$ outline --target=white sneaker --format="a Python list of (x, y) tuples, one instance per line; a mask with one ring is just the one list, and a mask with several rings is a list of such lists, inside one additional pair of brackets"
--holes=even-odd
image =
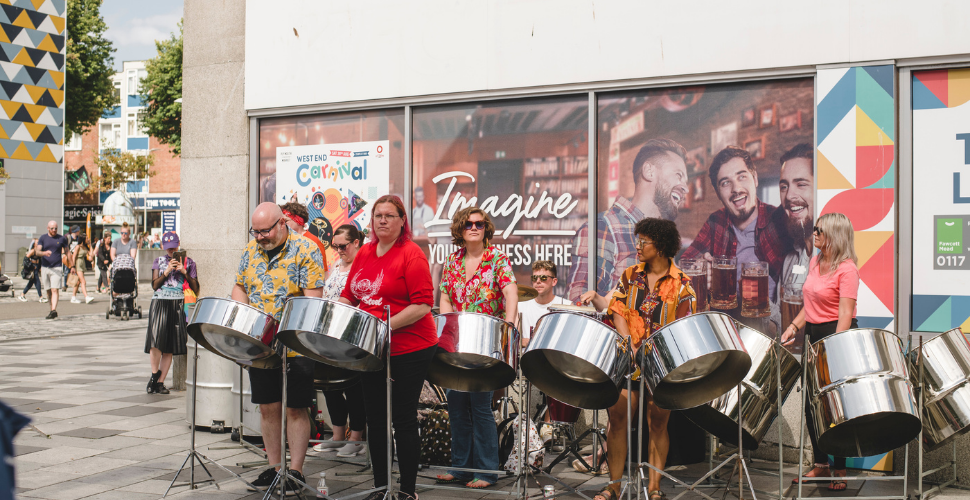
[(17, 297), (19, 301), (23, 302), (27, 302), (28, 299), (25, 297), (26, 296), (22, 294)]
[(551, 425), (543, 425), (540, 434), (540, 439), (544, 445), (549, 442), (553, 440), (553, 433)]
[(331, 441), (324, 441), (313, 446), (313, 450), (316, 452), (323, 452), (336, 451), (341, 449), (341, 444), (336, 444)]
[(349, 443), (339, 449), (336, 455), (338, 457), (348, 458), (357, 456), (359, 454), (363, 454), (365, 447), (363, 443)]
[(94, 299), (93, 297), (88, 296), (86, 297), (85, 298), (85, 304), (87, 304), (91, 303)]
[(47, 303), (48, 301), (48, 299), (47, 298), (42, 296), (39, 300), (40, 303)]
[(82, 302), (75, 296), (71, 298), (70, 302), (74, 304), (79, 304)]

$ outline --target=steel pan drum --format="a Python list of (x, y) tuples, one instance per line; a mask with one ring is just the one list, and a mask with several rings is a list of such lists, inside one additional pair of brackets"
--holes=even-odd
[(445, 388), (469, 392), (485, 392), (504, 388), (511, 384), (516, 377), (517, 361), (516, 357), (519, 335), (513, 325), (493, 316), (468, 312), (453, 312), (434, 316), (439, 339), (437, 352), (428, 368), (427, 381)]
[(322, 391), (334, 391), (343, 390), (356, 384), (360, 377), (360, 372), (350, 370), (319, 362), (314, 363), (314, 389)]
[(210, 351), (240, 364), (257, 368), (273, 368), (281, 366), (281, 358), (270, 346), (277, 329), (277, 324), (274, 318), (248, 305), (228, 299), (213, 297), (201, 297), (197, 302), (187, 328), (188, 333), (203, 347)]
[(814, 421), (819, 449), (827, 454), (846, 457), (870, 456), (884, 453), (904, 445), (919, 434), (921, 426), (901, 340), (891, 332), (878, 329), (854, 329), (831, 335), (814, 343), (807, 354), (808, 364), (809, 415)]
[[(923, 344), (918, 351), (922, 359), (923, 379), (922, 384), (923, 398), (923, 446), (928, 451), (935, 449), (970, 430), (970, 346), (960, 329), (955, 328)], [(914, 385), (918, 383), (918, 372), (914, 371), (913, 377)]]
[(574, 312), (598, 319), (603, 315), (593, 307), (587, 306), (581, 306), (564, 304), (548, 305), (548, 312)]
[[(773, 339), (747, 326), (739, 325), (739, 334), (752, 361), (752, 366), (741, 383), (742, 440), (744, 449), (756, 449), (778, 414), (781, 407), (801, 375), (801, 366), (797, 359), (786, 349), (779, 347)], [(738, 391), (732, 388), (725, 394), (707, 404), (684, 410), (684, 414), (697, 425), (723, 441), (736, 446), (738, 439)], [(780, 362), (781, 368), (781, 402), (778, 401), (778, 368)]]
[(615, 404), (619, 398), (622, 380), (631, 372), (632, 358), (628, 342), (614, 330), (603, 323), (587, 316), (574, 313), (560, 312), (543, 315), (538, 321), (531, 340), (520, 361), (523, 374), (542, 392), (572, 406), (588, 409), (605, 409)]
[(666, 325), (645, 340), (637, 353), (637, 359), (655, 403), (661, 408), (672, 410), (692, 408), (718, 398), (737, 386), (751, 367), (752, 361), (743, 344), (735, 321), (725, 314), (716, 312), (703, 312), (679, 319)]
[(354, 371), (377, 371), (383, 369), (387, 346), (388, 326), (377, 317), (347, 304), (315, 297), (294, 297), (287, 301), (280, 322), (278, 337), (282, 343), (291, 349), (307, 357), (323, 363)]

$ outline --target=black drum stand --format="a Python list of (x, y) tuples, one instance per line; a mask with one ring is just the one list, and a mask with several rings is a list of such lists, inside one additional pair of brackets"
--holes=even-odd
[[(218, 467), (251, 488), (256, 488), (239, 475), (197, 451), (195, 443), (197, 392), (198, 364), (198, 342), (195, 342), (193, 357), (192, 416), (190, 427), (190, 448), (188, 454), (161, 498), (165, 498), (174, 485), (178, 477), (188, 463), (190, 468), (189, 472), (190, 478), (188, 483), (183, 483), (176, 486), (187, 486), (191, 489), (196, 489), (198, 484), (212, 482), (219, 490), (219, 485), (205, 465), (206, 461)], [(207, 475), (208, 479), (196, 481), (194, 467), (196, 459)]]

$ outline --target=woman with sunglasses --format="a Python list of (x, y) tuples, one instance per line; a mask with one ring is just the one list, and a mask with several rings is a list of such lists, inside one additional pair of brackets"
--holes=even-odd
[[(803, 308), (786, 328), (782, 337), (782, 345), (791, 345), (794, 341), (796, 332), (804, 326), (806, 339), (815, 342), (835, 333), (857, 328), (856, 309), (860, 278), (854, 246), (854, 230), (847, 216), (840, 213), (831, 213), (820, 216), (814, 227), (814, 247), (820, 250), (811, 260), (803, 289)], [(812, 419), (806, 406), (807, 423), (815, 459), (815, 466), (804, 478), (821, 477), (846, 477), (846, 458), (834, 456), (834, 464), (830, 472), (828, 455), (819, 450)], [(834, 491), (845, 491), (847, 482), (835, 480), (829, 484), (828, 489)], [(797, 484), (798, 479), (794, 479), (792, 483)]]
[[(438, 337), (431, 311), (433, 300), (433, 287), (427, 258), (419, 246), (411, 240), (412, 235), (403, 201), (396, 195), (385, 195), (377, 199), (372, 208), (370, 241), (359, 249), (351, 267), (340, 301), (354, 306), (383, 319), (386, 305), (390, 307), (390, 351), (388, 361), (393, 381), (391, 391), (392, 401), (391, 416), (400, 471), (399, 500), (418, 499), (415, 490), (420, 450), (417, 417), (418, 401), (428, 368), (436, 350)], [(374, 472), (374, 485), (379, 488), (386, 486), (390, 475), (385, 458), (389, 444), (386, 440), (386, 371), (362, 372), (361, 379), (367, 426), (372, 430), (368, 436), (368, 450)], [(384, 497), (384, 491), (375, 491), (364, 500), (376, 500)]]
[[(312, 449), (317, 452), (336, 451), (338, 457), (348, 458), (364, 453), (363, 434), (366, 423), (366, 416), (361, 385), (359, 381), (344, 389), (328, 391), (324, 393), (333, 431), (332, 441), (317, 444)], [(355, 225), (346, 224), (337, 228), (332, 238), (330, 246), (336, 252), (338, 259), (330, 271), (323, 288), (322, 298), (338, 301), (347, 281), (352, 265), (360, 247), (363, 235)], [(349, 415), (350, 432), (349, 443), (342, 445), (333, 443), (333, 441), (345, 441), (348, 420)]]
[[(496, 230), (487, 214), (479, 208), (469, 207), (455, 214), (451, 227), (452, 241), (460, 248), (449, 257), (445, 265), (439, 287), (441, 292), (440, 309), (442, 314), (458, 311), (492, 315), (514, 324), (517, 316), (518, 289), (509, 259), (503, 252), (488, 243)], [(457, 468), (471, 468), (485, 470), (498, 470), (498, 435), (491, 407), (492, 392), (471, 393), (449, 389), (447, 393), (452, 439), (452, 465)], [(497, 474), (467, 472), (454, 470), (436, 477), (438, 483), (464, 483), (467, 487), (479, 489), (489, 487), (497, 481)]]

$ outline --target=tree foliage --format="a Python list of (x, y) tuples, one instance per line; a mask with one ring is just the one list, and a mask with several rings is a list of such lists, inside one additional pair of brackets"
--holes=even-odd
[(66, 83), (65, 142), (75, 133), (82, 133), (86, 129), (97, 124), (103, 113), (118, 104), (114, 94), (112, 79), (115, 72), (113, 68), (115, 50), (110, 40), (103, 37), (108, 27), (101, 16), (100, 11), (102, 0), (67, 0), (67, 7)]
[(156, 41), (157, 55), (146, 63), (147, 76), (142, 79), (140, 93), (148, 96), (148, 105), (143, 123), (146, 131), (149, 135), (168, 145), (174, 154), (179, 155), (181, 148), (181, 102), (176, 102), (182, 95), (183, 28), (180, 20), (178, 36), (173, 33), (168, 40)]
[(152, 154), (144, 155), (135, 154), (131, 151), (123, 151), (102, 146), (101, 152), (95, 151), (97, 162), (98, 174), (87, 188), (85, 193), (93, 193), (113, 191), (120, 191), (128, 200), (127, 191), (127, 183), (131, 181), (146, 179), (156, 174), (150, 170), (155, 158)]

